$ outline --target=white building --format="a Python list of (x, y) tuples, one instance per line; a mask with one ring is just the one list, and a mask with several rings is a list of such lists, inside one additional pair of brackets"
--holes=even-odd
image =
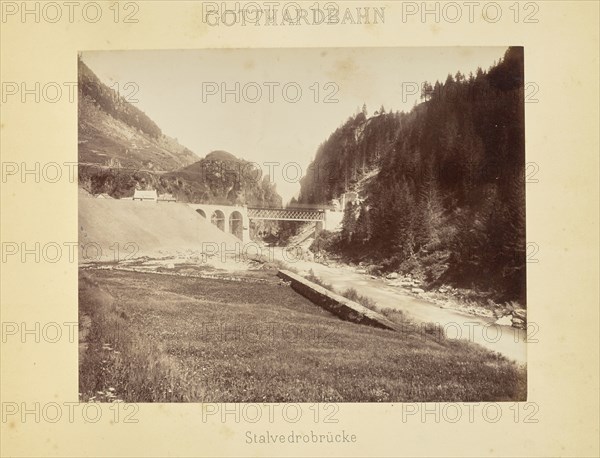
[(134, 202), (135, 200), (146, 201), (152, 201), (156, 202), (158, 198), (157, 191), (155, 190), (137, 190), (136, 188), (133, 198)]
[(176, 202), (176, 198), (173, 195), (169, 193), (164, 193), (166, 194), (162, 194), (158, 195), (158, 201), (171, 202)]
[(341, 196), (340, 201), (341, 210), (343, 211), (345, 210), (348, 203), (358, 203), (359, 201), (358, 193), (356, 192), (351, 191), (345, 193)]

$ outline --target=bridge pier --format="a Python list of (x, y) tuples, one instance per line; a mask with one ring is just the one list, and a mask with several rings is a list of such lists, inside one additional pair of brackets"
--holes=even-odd
[(250, 242), (249, 221), (247, 207), (239, 206), (220, 205), (208, 204), (187, 204), (206, 219), (206, 223), (215, 225), (224, 232), (231, 234), (237, 237), (243, 243)]
[(320, 233), (320, 232), (326, 228), (325, 222), (323, 221), (319, 221), (315, 222), (315, 239)]

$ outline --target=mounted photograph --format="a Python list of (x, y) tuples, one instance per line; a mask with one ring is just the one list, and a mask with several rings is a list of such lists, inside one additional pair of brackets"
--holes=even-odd
[(536, 244), (526, 244), (526, 181), (535, 180), (536, 164), (525, 162), (525, 103), (535, 97), (536, 85), (524, 82), (524, 47), (466, 47), (226, 49), (79, 51), (78, 78), (79, 401), (84, 402), (201, 403), (494, 402), (527, 400), (527, 339), (535, 339), (536, 325), (527, 321), (527, 261), (535, 259)]

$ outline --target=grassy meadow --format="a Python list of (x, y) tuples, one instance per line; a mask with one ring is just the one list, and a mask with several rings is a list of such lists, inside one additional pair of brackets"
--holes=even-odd
[[(80, 344), (79, 387), (81, 401), (109, 402), (119, 400), (127, 402), (335, 402), (516, 401), (526, 399), (526, 371), (501, 356), (474, 344), (426, 334), (408, 326), (400, 333), (342, 321), (299, 295), (269, 272), (259, 284), (250, 277), (247, 282), (111, 270), (80, 270), (79, 286)], [(392, 317), (397, 321), (406, 319), (399, 314)]]

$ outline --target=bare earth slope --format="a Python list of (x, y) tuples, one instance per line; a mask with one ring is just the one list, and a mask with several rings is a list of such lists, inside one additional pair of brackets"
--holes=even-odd
[[(240, 241), (232, 235), (223, 232), (197, 213), (186, 204), (169, 202), (143, 202), (127, 200), (87, 198), (80, 194), (79, 203), (79, 245), (87, 248), (80, 250), (80, 261), (115, 261), (144, 256), (157, 257), (201, 253), (206, 243), (217, 243), (219, 247), (233, 248)], [(99, 245), (101, 252), (99, 256), (97, 250)]]

